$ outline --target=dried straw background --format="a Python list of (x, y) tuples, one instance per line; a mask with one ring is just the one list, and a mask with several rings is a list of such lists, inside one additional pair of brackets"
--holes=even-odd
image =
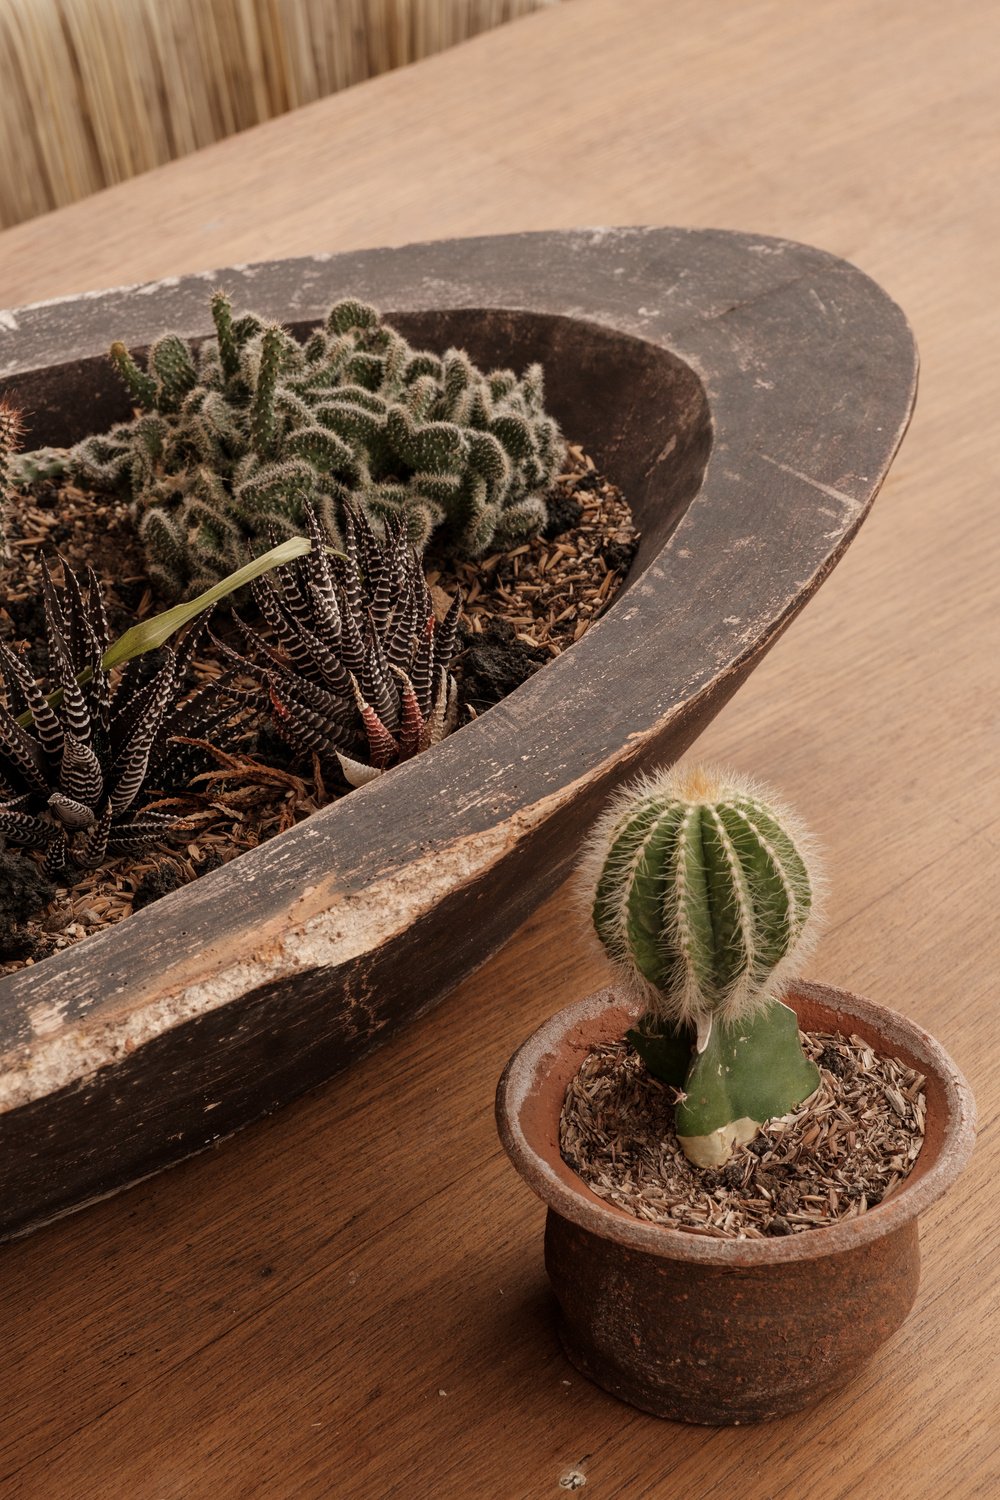
[(351, 84), (441, 50), (482, 31), (542, 7), (554, 0), (0, 0), (0, 159), (7, 165), (0, 177), (0, 229), (65, 204)]

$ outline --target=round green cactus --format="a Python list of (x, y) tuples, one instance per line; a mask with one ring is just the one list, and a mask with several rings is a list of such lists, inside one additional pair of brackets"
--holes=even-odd
[(815, 928), (815, 856), (799, 821), (744, 778), (679, 767), (642, 781), (615, 799), (595, 831), (585, 863), (595, 931), (627, 986), (644, 1004), (645, 1014), (630, 1036), (650, 1070), (680, 1089), (676, 1126), (686, 1153), (700, 1165), (720, 1165), (736, 1144), (750, 1140), (764, 1120), (785, 1113), (815, 1090), (819, 1073), (801, 1050), (794, 1014), (780, 1002), (781, 989), (809, 951)]

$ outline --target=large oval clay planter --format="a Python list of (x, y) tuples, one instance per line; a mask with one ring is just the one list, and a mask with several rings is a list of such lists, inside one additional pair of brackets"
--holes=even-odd
[(801, 1408), (846, 1384), (905, 1319), (915, 1298), (919, 1278), (918, 1216), (953, 1183), (973, 1150), (975, 1105), (968, 1086), (943, 1049), (918, 1026), (889, 1010), (843, 991), (801, 983), (788, 998), (805, 1029), (858, 1033), (883, 1055), (894, 1055), (926, 1075), (926, 1137), (913, 1172), (888, 1200), (859, 1217), (788, 1237), (741, 1241), (711, 1238), (644, 1222), (598, 1197), (561, 1158), (558, 1146), (559, 1115), (567, 1086), (592, 1046), (621, 1038), (636, 1016), (614, 991), (604, 990), (561, 1012), (537, 1031), (513, 1056), (497, 1088), (497, 1118), (502, 1142), (524, 1180), (548, 1205), (544, 1259), (559, 1305), (559, 1328), (566, 1354), (581, 1372), (617, 1396), (657, 1416), (708, 1424), (735, 1424), (777, 1417)]
[(894, 302), (855, 268), (812, 248), (741, 234), (655, 229), (582, 231), (455, 241), (244, 266), (7, 312), (0, 316), (0, 396), (9, 392), (30, 416), (29, 443), (66, 443), (127, 414), (127, 401), (105, 355), (116, 336), (138, 349), (169, 328), (193, 337), (209, 333), (212, 286), (303, 333), (345, 293), (374, 301), (413, 339), (440, 350), (459, 342), (483, 365), (544, 363), (549, 401), (565, 429), (624, 490), (642, 529), (642, 544), (623, 594), (581, 641), (478, 722), (252, 852), (38, 966), (0, 978), (0, 1235), (15, 1233), (179, 1159), (321, 1082), (435, 1002), (494, 951), (565, 874), (585, 825), (621, 779), (682, 753), (745, 678), (834, 566), (863, 520), (903, 435), (913, 403), (917, 360), (908, 325)]

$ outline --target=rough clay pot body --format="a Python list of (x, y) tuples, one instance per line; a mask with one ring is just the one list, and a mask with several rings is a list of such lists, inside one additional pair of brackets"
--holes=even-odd
[(891, 1011), (837, 989), (801, 984), (789, 998), (805, 1028), (861, 1034), (878, 1052), (899, 1057), (926, 1075), (926, 1140), (912, 1174), (890, 1199), (860, 1218), (780, 1239), (733, 1241), (707, 1237), (643, 1222), (597, 1197), (561, 1159), (558, 1146), (559, 1117), (566, 1087), (592, 1046), (620, 1038), (635, 1015), (616, 992), (606, 989), (563, 1011), (536, 1032), (512, 1057), (498, 1087), (497, 1114), (502, 1141), (518, 1171), (548, 1205), (545, 1263), (560, 1306), (559, 1330), (566, 1353), (579, 1370), (614, 1395), (658, 1416), (710, 1424), (734, 1424), (776, 1417), (804, 1407), (848, 1382), (903, 1321), (914, 1302), (919, 1276), (917, 1216), (951, 1184), (970, 1156), (974, 1138), (974, 1103), (968, 1086), (943, 1049), (916, 1025)]

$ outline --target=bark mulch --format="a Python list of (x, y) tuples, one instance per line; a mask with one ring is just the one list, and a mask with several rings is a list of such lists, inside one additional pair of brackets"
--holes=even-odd
[(806, 1052), (820, 1066), (821, 1082), (814, 1094), (794, 1111), (771, 1122), (719, 1172), (697, 1168), (683, 1154), (673, 1125), (675, 1091), (649, 1074), (635, 1050), (625, 1040), (593, 1049), (568, 1087), (560, 1124), (561, 1156), (597, 1195), (642, 1219), (693, 1233), (734, 1240), (801, 1233), (865, 1214), (896, 1191), (912, 1169), (923, 1143), (925, 1115), (924, 1078), (894, 1058), (878, 1057), (861, 1037), (822, 1033), (800, 1033)]

